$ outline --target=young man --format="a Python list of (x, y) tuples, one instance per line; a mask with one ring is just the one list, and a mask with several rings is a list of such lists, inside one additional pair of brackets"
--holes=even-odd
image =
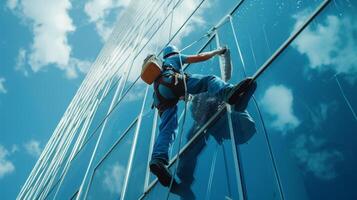
[(185, 96), (185, 89), (184, 78), (186, 83), (186, 92), (193, 95), (206, 92), (211, 96), (215, 96), (219, 101), (223, 101), (229, 104), (239, 104), (240, 99), (244, 97), (245, 91), (247, 91), (252, 83), (252, 79), (249, 78), (244, 80), (235, 86), (225, 82), (218, 77), (213, 75), (186, 74), (182, 78), (181, 72), (184, 64), (200, 62), (206, 61), (215, 56), (223, 54), (226, 50), (224, 47), (213, 51), (201, 53), (197, 55), (182, 55), (175, 46), (169, 45), (163, 50), (163, 70), (159, 78), (156, 79), (154, 83), (154, 106), (158, 109), (161, 120), (159, 128), (159, 134), (155, 143), (150, 164), (150, 170), (157, 176), (160, 183), (164, 186), (169, 186), (172, 178), (172, 176), (167, 166), (169, 163), (168, 151), (173, 141), (173, 135), (176, 135), (178, 131), (177, 104), (180, 99)]

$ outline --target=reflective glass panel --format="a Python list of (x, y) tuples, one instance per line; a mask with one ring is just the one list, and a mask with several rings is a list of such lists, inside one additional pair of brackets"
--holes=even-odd
[(153, 124), (155, 114), (155, 110), (148, 110), (148, 112), (144, 112), (142, 118), (138, 135), (135, 153), (133, 159), (132, 163), (132, 167), (130, 175), (128, 182), (127, 189), (124, 199), (138, 199), (144, 191), (144, 186), (146, 177), (146, 173), (148, 169), (147, 163), (150, 158), (149, 151), (150, 147), (149, 147), (151, 139)]
[(87, 195), (87, 199), (100, 199), (104, 197), (107, 199), (119, 199), (121, 195), (124, 182), (126, 176), (127, 168), (128, 161), (133, 140), (136, 128), (136, 123), (133, 123), (124, 135), (120, 138), (95, 169), (90, 185), (89, 190)]
[(80, 186), (82, 182), (92, 154), (96, 143), (98, 134), (95, 134), (92, 138), (73, 159), (69, 168), (65, 176), (64, 177), (57, 194), (56, 197), (60, 197), (64, 199), (70, 199), (72, 196)]
[[(258, 80), (258, 87), (256, 95), (273, 149), (281, 179), (285, 199), (357, 199), (357, 194), (354, 186), (357, 180), (356, 174), (357, 164), (355, 155), (357, 138), (356, 136), (357, 120), (355, 116), (356, 102), (356, 92), (350, 91), (357, 91), (356, 80), (357, 75), (355, 54), (356, 50), (356, 24), (354, 20), (356, 16), (356, 3), (336, 0), (337, 4), (331, 1), (325, 9), (277, 59)], [(296, 19), (295, 23), (300, 24), (300, 20)]]
[[(252, 76), (255, 71), (257, 66), (260, 67), (280, 46), (291, 34), (295, 29), (297, 25), (294, 21), (299, 20), (304, 21), (308, 15), (312, 13), (323, 0), (305, 0), (293, 1), (271, 0), (272, 1), (259, 0), (255, 1), (244, 1), (240, 8), (232, 15), (232, 20), (238, 43), (240, 47), (247, 71), (248, 76)], [(229, 37), (227, 43), (230, 48), (237, 48), (233, 37)]]
[(96, 156), (95, 164), (99, 162), (99, 161), (114, 143), (123, 133), (133, 120), (137, 117), (141, 110), (146, 90), (147, 85), (143, 83), (141, 79), (140, 79), (125, 92), (120, 100), (113, 105), (112, 111), (106, 122), (103, 125), (104, 128), (97, 131), (103, 131), (103, 136), (100, 142)]

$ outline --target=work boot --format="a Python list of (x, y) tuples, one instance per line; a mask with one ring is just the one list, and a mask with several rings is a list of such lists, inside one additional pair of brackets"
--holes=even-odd
[(253, 81), (249, 87), (248, 87), (247, 91), (243, 93), (239, 101), (237, 101), (234, 105), (234, 110), (238, 111), (239, 112), (244, 112), (244, 109), (245, 111), (247, 107), (249, 102), (255, 91), (257, 86), (257, 84), (254, 80), (254, 83)]
[(245, 79), (236, 85), (232, 88), (231, 88), (226, 97), (226, 100), (225, 100), (228, 104), (233, 105), (239, 104), (242, 100), (244, 96), (245, 93), (249, 90), (252, 85), (252, 78), (247, 78)]
[(173, 184), (173, 185), (170, 191), (171, 192), (181, 197), (180, 199), (183, 200), (195, 200), (196, 198), (194, 192), (193, 192), (190, 184), (186, 184), (181, 182), (182, 183), (177, 184)]
[[(157, 158), (155, 158), (150, 161), (150, 171), (157, 176), (158, 180), (163, 186), (168, 187), (169, 187), (172, 179), (173, 178), (170, 171), (169, 170), (166, 166), (164, 160)], [(173, 184), (177, 184), (178, 183), (174, 180), (173, 179)]]

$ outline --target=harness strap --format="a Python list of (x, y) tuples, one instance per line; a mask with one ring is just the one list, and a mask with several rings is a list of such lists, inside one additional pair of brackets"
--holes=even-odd
[[(158, 100), (159, 101), (157, 105), (154, 105), (159, 111), (160, 116), (165, 109), (175, 106), (180, 99), (183, 99), (180, 97), (184, 96), (185, 91), (184, 90), (183, 78), (186, 78), (187, 81), (188, 76), (186, 73), (184, 77), (182, 75), (172, 70), (174, 72), (171, 74), (162, 74), (154, 83), (154, 91), (156, 96)], [(159, 91), (159, 86), (162, 85), (168, 88), (172, 91), (175, 96), (175, 98), (171, 98), (169, 99), (164, 97)], [(162, 79), (165, 77), (172, 77), (171, 81), (167, 82)]]

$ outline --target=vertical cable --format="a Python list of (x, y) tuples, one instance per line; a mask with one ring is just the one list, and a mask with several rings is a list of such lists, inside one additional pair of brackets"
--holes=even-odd
[(337, 74), (334, 76), (340, 92), (345, 101), (351, 112), (355, 120), (357, 121), (357, 116), (350, 102), (344, 92), (339, 80), (338, 79)]
[[(176, 164), (174, 168), (174, 172), (172, 176), (167, 194), (166, 200), (168, 200), (170, 195), (170, 193), (177, 171), (179, 165), (180, 157), (179, 152), (180, 152), (184, 130), (184, 126), (186, 121), (187, 110), (188, 102), (188, 94), (187, 89), (186, 76), (183, 71), (183, 64), (181, 56), (181, 51), (179, 51), (179, 55), (178, 55), (180, 63), (180, 73), (183, 80), (184, 88), (184, 93), (185, 91), (184, 98), (184, 102), (185, 100), (184, 107), (184, 113), (180, 131), (179, 136), (179, 141), (177, 153), (177, 157)], [(173, 19), (172, 17), (171, 22)]]
[(218, 153), (218, 149), (219, 145), (218, 142), (215, 147), (215, 151), (214, 151), (212, 160), (211, 165), (210, 173), (209, 176), (208, 185), (207, 187), (205, 199), (207, 200), (210, 199), (211, 190), (212, 188), (212, 184), (215, 170), (216, 162)]
[[(228, 127), (229, 129), (231, 142), (232, 150), (235, 150), (235, 152), (233, 152), (233, 157), (235, 170), (236, 174), (237, 187), (238, 192), (239, 200), (245, 200), (247, 199), (247, 195), (245, 189), (245, 185), (242, 172), (242, 167), (240, 162), (239, 153), (239, 148), (236, 143), (235, 140), (234, 130), (233, 127), (231, 115), (231, 107), (230, 105), (226, 103), (227, 110), (226, 114), (228, 119)], [(219, 36), (217, 31), (215, 32), (216, 42), (217, 46), (220, 46), (220, 41)], [(220, 65), (221, 67), (223, 66), (221, 65)]]
[(245, 77), (247, 77), (246, 69), (245, 64), (241, 50), (237, 37), (233, 23), (232, 18), (231, 14), (230, 16), (229, 14), (229, 22), (232, 30), (235, 43), (239, 54), (240, 60), (241, 60), (244, 74)]
[(227, 157), (225, 148), (223, 144), (220, 146), (222, 146), (223, 156), (225, 164), (224, 163), (225, 167), (225, 171), (227, 180), (228, 192), (229, 197), (232, 197), (233, 193), (232, 195), (230, 180), (229, 172), (228, 167)]

